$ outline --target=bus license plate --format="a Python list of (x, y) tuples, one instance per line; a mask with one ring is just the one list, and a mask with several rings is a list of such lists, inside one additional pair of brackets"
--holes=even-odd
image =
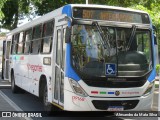
[(123, 111), (124, 110), (123, 106), (109, 106), (107, 110), (110, 111)]

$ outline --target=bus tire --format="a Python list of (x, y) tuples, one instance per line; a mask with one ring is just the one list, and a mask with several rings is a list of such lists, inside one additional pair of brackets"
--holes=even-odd
[(54, 106), (49, 102), (48, 101), (48, 92), (47, 85), (45, 85), (43, 91), (43, 100), (44, 110), (48, 113), (46, 114), (50, 115), (54, 112), (52, 111), (55, 111)]
[(18, 93), (19, 89), (19, 87), (15, 85), (15, 81), (14, 74), (13, 72), (11, 75), (11, 85), (12, 93)]

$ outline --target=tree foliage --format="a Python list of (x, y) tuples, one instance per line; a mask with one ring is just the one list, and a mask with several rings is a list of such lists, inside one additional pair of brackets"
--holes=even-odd
[(29, 5), (30, 1), (26, 0), (1, 0), (4, 1), (3, 4), (3, 6), (1, 6), (1, 13), (0, 11), (1, 15), (2, 13), (0, 21), (2, 25), (3, 28), (12, 29), (16, 28), (18, 23), (18, 21), (21, 17), (23, 14), (27, 14), (29, 11)]
[(19, 1), (15, 0), (15, 2), (10, 0), (11, 1), (6, 1), (4, 4), (3, 8), (1, 9), (4, 15), (4, 17), (1, 22), (2, 22), (2, 23), (5, 28), (9, 28), (9, 26), (13, 27), (14, 29), (16, 26), (16, 22), (18, 22), (18, 9), (19, 5), (18, 7), (18, 2)]
[[(1, 0), (0, 3), (0, 9), (2, 9), (2, 7), (3, 7), (5, 2), (7, 1), (5, 0)], [(0, 18), (1, 20), (4, 16), (2, 11), (0, 11)]]

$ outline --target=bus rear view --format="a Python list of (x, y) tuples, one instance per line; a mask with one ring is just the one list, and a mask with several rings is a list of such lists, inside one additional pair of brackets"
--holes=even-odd
[(64, 109), (68, 110), (83, 111), (95, 111), (100, 110), (111, 111), (134, 110), (150, 110), (152, 105), (153, 94), (154, 88), (155, 70), (155, 66), (153, 53), (154, 49), (153, 32), (152, 23), (151, 25), (150, 19), (147, 13), (143, 12), (120, 8), (105, 7), (95, 6), (94, 8), (90, 6), (72, 6), (72, 21), (70, 41), (68, 41), (66, 57), (66, 78), (64, 86)]

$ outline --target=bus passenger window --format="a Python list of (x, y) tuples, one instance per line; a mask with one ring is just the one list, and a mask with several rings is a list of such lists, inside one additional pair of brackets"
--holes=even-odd
[(42, 49), (42, 53), (49, 53), (51, 50), (52, 45), (52, 41), (53, 37), (52, 38), (53, 34), (54, 22), (53, 21), (49, 21), (51, 22), (44, 23), (43, 28), (43, 35), (42, 44), (43, 42)]
[(61, 35), (61, 29), (60, 29), (58, 30), (57, 31), (57, 38), (56, 51), (56, 62), (59, 66), (61, 62), (61, 50), (60, 52), (61, 44), (61, 37), (62, 33)]
[(12, 37), (11, 50), (11, 54), (13, 54), (14, 46), (14, 34)]
[(41, 25), (39, 25), (33, 28), (33, 39), (31, 43), (31, 53), (36, 54), (40, 51), (41, 41), (41, 37), (42, 29)]
[(19, 36), (18, 51), (16, 52), (19, 54), (23, 53), (23, 44), (24, 46), (23, 41), (23, 32), (21, 32)]
[(137, 48), (138, 46), (137, 51), (143, 52), (146, 56), (147, 58), (148, 63), (150, 61), (151, 57), (150, 58), (151, 54), (150, 48), (151, 50), (150, 46), (151, 42), (150, 44), (150, 36), (148, 35), (150, 35), (149, 31), (139, 31), (136, 36), (137, 44)]
[(17, 45), (19, 38), (19, 34), (18, 34), (14, 35), (14, 37), (12, 39), (12, 54), (16, 54), (17, 53), (17, 49), (18, 43)]
[(64, 71), (65, 58), (65, 53), (66, 49), (65, 42), (65, 36), (64, 38), (66, 31), (66, 29), (63, 29), (63, 36), (62, 49), (62, 68)]
[(25, 40), (24, 53), (29, 53), (30, 46), (30, 42), (32, 38), (32, 29), (30, 29), (26, 31), (25, 34)]

